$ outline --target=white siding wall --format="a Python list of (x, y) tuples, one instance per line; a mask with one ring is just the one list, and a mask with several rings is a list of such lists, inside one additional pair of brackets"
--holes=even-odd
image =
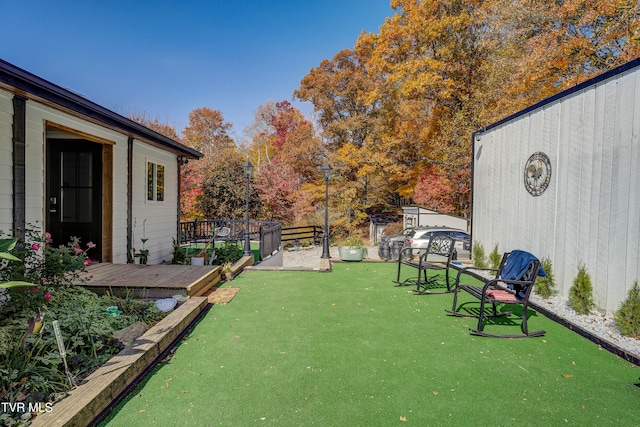
[[(144, 234), (148, 240), (144, 247), (150, 251), (149, 258), (149, 264), (159, 263), (165, 260), (170, 262), (172, 249), (172, 238), (177, 236), (178, 215), (177, 206), (177, 163), (176, 156), (135, 140), (134, 147), (133, 207), (134, 235), (133, 245), (136, 250), (142, 249), (143, 226), (144, 224)], [(147, 201), (147, 162), (163, 165), (165, 169), (165, 184), (164, 201)]]
[(13, 169), (12, 165), (13, 151), (12, 136), (13, 130), (12, 126), (13, 120), (13, 113), (12, 94), (0, 89), (0, 230), (9, 235), (13, 226)]
[[(28, 223), (43, 225), (45, 215), (45, 183), (44, 162), (45, 121), (53, 122), (79, 131), (115, 142), (113, 149), (113, 263), (127, 263), (127, 157), (128, 149), (127, 136), (83, 120), (42, 104), (29, 100), (27, 104), (26, 193), (26, 219)], [(177, 164), (176, 155), (150, 146), (140, 141), (134, 141), (133, 215), (136, 226), (134, 230), (134, 248), (140, 249), (140, 239), (142, 235), (142, 222), (146, 218), (146, 235), (149, 240), (146, 246), (150, 251), (150, 264), (171, 259), (172, 243), (171, 238), (176, 236), (178, 220), (177, 207)], [(12, 129), (13, 115), (12, 94), (0, 89), (0, 229), (10, 233), (13, 219), (12, 194)], [(146, 163), (147, 159), (165, 166), (165, 202), (146, 202)]]
[[(489, 130), (476, 139), (475, 146), (473, 225), (473, 239), (482, 243), (488, 252), (497, 243), (501, 252), (516, 249), (529, 250), (540, 258), (551, 257), (561, 293), (566, 296), (576, 275), (578, 263), (583, 263), (591, 275), (596, 303), (599, 308), (610, 313), (617, 309), (635, 280), (640, 280), (640, 78), (639, 69), (633, 69), (551, 103)], [(525, 161), (536, 151), (544, 151), (552, 161), (551, 183), (545, 193), (538, 197), (531, 196), (524, 187), (523, 178)]]

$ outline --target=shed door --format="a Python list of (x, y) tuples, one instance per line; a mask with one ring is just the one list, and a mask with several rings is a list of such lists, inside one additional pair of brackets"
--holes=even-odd
[(96, 248), (92, 249), (88, 254), (91, 259), (100, 260), (102, 256), (102, 213), (101, 206), (102, 184), (102, 145), (84, 140), (55, 140), (49, 139), (47, 148), (47, 226), (52, 238), (52, 244), (57, 246), (68, 243), (73, 236), (79, 238), (82, 248), (85, 249), (88, 242), (96, 243)]

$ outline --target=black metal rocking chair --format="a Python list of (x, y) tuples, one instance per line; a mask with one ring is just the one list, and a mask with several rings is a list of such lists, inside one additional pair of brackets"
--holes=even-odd
[[(530, 332), (527, 323), (529, 300), (537, 276), (547, 276), (539, 260), (528, 252), (516, 250), (504, 254), (499, 269), (469, 267), (460, 270), (456, 279), (452, 309), (446, 311), (451, 315), (463, 317), (474, 317), (478, 318), (477, 328), (469, 328), (472, 334), (491, 337), (514, 338), (543, 336), (547, 331), (542, 330)], [(522, 306), (522, 315), (521, 334), (492, 334), (484, 331), (485, 321), (492, 318), (502, 317), (512, 315), (512, 311), (498, 312), (497, 303), (506, 304), (517, 304)], [(457, 305), (458, 293), (463, 290), (481, 301), (478, 315), (460, 312)], [(459, 283), (463, 275), (471, 276), (474, 270), (496, 271), (495, 277), (482, 286)], [(486, 309), (489, 303), (492, 309), (487, 314)]]

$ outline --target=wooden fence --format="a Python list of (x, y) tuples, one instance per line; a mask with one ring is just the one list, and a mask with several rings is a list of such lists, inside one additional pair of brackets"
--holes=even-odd
[(307, 226), (291, 227), (282, 227), (282, 242), (294, 242), (297, 240), (300, 242), (308, 241), (315, 245), (321, 244), (323, 235), (323, 228), (315, 225), (305, 225)]

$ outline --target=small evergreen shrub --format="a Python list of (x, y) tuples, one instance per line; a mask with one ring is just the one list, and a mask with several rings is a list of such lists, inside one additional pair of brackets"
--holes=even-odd
[(484, 249), (481, 243), (477, 241), (473, 242), (472, 254), (472, 258), (474, 267), (483, 268), (487, 267), (487, 263), (486, 256)]
[(640, 288), (637, 281), (635, 281), (633, 286), (628, 293), (627, 299), (622, 302), (620, 308), (615, 314), (614, 320), (616, 326), (622, 335), (635, 338), (639, 338), (640, 334)]
[(216, 257), (214, 261), (214, 265), (223, 265), (227, 263), (234, 263), (243, 257), (243, 249), (239, 243), (229, 241), (225, 241), (223, 246), (215, 248)]
[(491, 268), (499, 268), (501, 260), (502, 260), (502, 256), (498, 251), (498, 244), (496, 244), (493, 249), (491, 253), (489, 255), (489, 261)]
[(546, 274), (546, 277), (539, 277), (536, 281), (534, 287), (535, 292), (540, 296), (545, 299), (547, 299), (556, 293), (557, 293), (555, 279), (553, 272), (552, 263), (551, 258), (546, 257), (541, 260), (542, 266)]
[(183, 247), (177, 242), (175, 238), (172, 238), (173, 246), (172, 259), (171, 264), (184, 265), (189, 264), (189, 258), (186, 247)]
[(583, 314), (584, 315), (589, 314), (595, 305), (593, 299), (593, 290), (590, 276), (586, 270), (585, 264), (578, 264), (578, 273), (573, 282), (573, 284), (569, 291), (569, 306), (579, 314)]

